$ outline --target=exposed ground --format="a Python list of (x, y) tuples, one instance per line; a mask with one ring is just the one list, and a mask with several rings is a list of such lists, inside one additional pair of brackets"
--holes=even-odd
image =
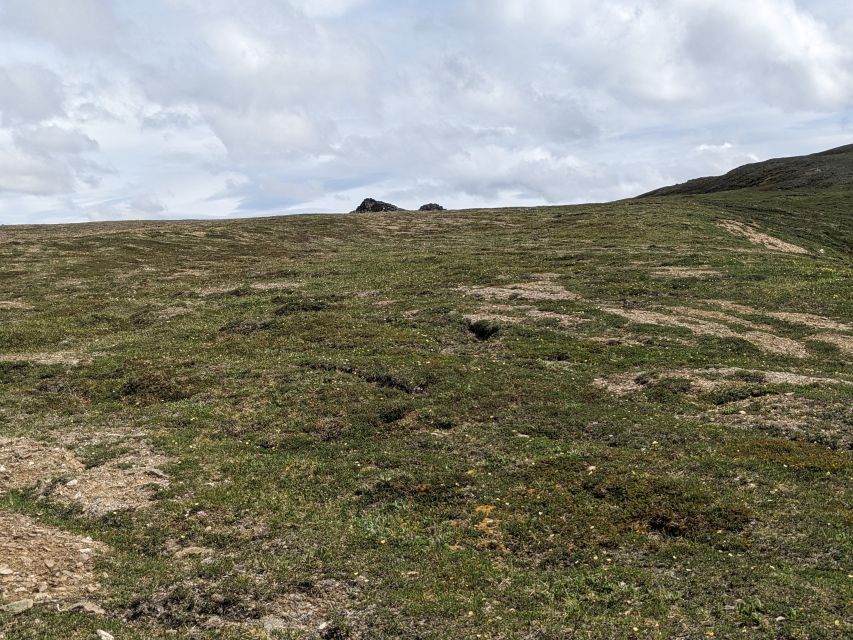
[(0, 228), (0, 606), (0, 638), (84, 640), (102, 630), (126, 639), (271, 638), (377, 639), (846, 638), (853, 634), (853, 437), (851, 193), (838, 189), (803, 192), (748, 191), (540, 209), (306, 217), (215, 222)]

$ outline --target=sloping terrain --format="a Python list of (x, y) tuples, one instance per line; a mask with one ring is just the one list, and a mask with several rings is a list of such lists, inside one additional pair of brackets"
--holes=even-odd
[(15, 525), (0, 541), (0, 635), (7, 638), (95, 638), (99, 629), (123, 640), (181, 638), (847, 638), (853, 631), (851, 402), (853, 398), (850, 195), (841, 189), (782, 196), (761, 191), (649, 198), (606, 205), (429, 213), (390, 213), (227, 221), (0, 228), (0, 522)]
[(671, 195), (696, 195), (743, 189), (797, 191), (843, 187), (849, 189), (853, 184), (853, 145), (847, 145), (830, 150), (806, 156), (776, 159), (746, 165), (735, 169), (722, 176), (698, 178), (679, 185), (664, 187), (648, 193), (643, 197)]

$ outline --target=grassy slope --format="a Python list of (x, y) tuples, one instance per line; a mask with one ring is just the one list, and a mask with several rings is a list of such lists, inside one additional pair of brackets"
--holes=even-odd
[[(809, 341), (806, 359), (767, 354), (736, 338), (693, 337), (684, 329), (637, 325), (598, 309), (605, 302), (642, 308), (724, 298), (768, 311), (803, 311), (851, 323), (850, 194), (829, 192), (811, 196), (727, 195), (643, 200), (597, 206), (450, 213), (312, 217), (201, 223), (127, 224), (0, 230), (0, 300), (25, 300), (35, 311), (0, 311), (0, 353), (76, 351), (93, 357), (80, 367), (0, 364), (0, 434), (51, 439), (69, 429), (131, 426), (148, 432), (157, 449), (173, 457), (172, 483), (151, 509), (90, 519), (21, 491), (2, 498), (2, 507), (105, 541), (114, 551), (100, 561), (108, 620), (42, 608), (0, 620), (8, 638), (90, 638), (97, 627), (127, 638), (250, 637), (248, 629), (191, 631), (211, 614), (250, 619), (263, 604), (331, 578), (349, 587), (326, 637), (655, 638), (842, 638), (853, 629), (851, 451), (761, 430), (713, 423), (698, 416), (724, 400), (663, 383), (621, 398), (590, 384), (605, 374), (722, 365), (853, 378), (853, 366), (838, 349)], [(458, 287), (516, 283), (543, 271), (584, 300), (529, 303), (542, 310), (581, 314), (588, 321), (566, 329), (551, 321), (502, 326), (493, 338), (480, 342), (467, 331), (461, 315), (483, 307)], [(768, 252), (717, 227), (719, 217), (759, 221), (767, 232), (812, 250), (810, 257)], [(773, 387), (756, 383), (758, 393), (792, 392), (832, 408), (851, 400), (853, 386)], [(724, 273), (722, 280), (651, 277), (654, 265), (709, 266)], [(216, 549), (213, 563), (174, 562), (165, 550), (167, 539)], [(802, 339), (810, 329), (766, 319), (780, 335)], [(193, 312), (164, 321), (159, 311), (188, 304)], [(292, 289), (257, 291), (251, 283), (294, 282)], [(167, 594), (168, 615), (143, 607)], [(606, 344), (592, 337), (626, 335), (629, 342)], [(227, 292), (202, 296), (200, 291), (216, 286)]]
[(797, 190), (832, 189), (853, 183), (853, 144), (809, 155), (787, 158), (778, 158), (741, 166), (721, 176), (705, 177), (691, 180), (685, 183), (661, 188), (651, 192), (647, 196), (704, 194), (745, 189), (782, 190)]

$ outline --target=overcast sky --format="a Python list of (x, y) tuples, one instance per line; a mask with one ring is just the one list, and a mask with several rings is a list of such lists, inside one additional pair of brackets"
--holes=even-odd
[(720, 173), (751, 160), (816, 151), (853, 142), (853, 3), (845, 0), (101, 0), (0, 0), (0, 224), (141, 218), (210, 217), (351, 210), (367, 195), (413, 208), (431, 200), (453, 207), (585, 202), (617, 199), (696, 176)]

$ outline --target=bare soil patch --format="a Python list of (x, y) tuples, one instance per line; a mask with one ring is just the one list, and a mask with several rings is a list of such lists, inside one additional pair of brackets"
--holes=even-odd
[(29, 304), (17, 301), (0, 301), (0, 311), (7, 310), (12, 310), (29, 311), (34, 310), (35, 307)]
[(707, 267), (690, 267), (665, 266), (656, 268), (650, 273), (654, 277), (689, 278), (707, 278), (720, 277), (723, 275), (720, 271)]
[(254, 283), (250, 285), (251, 288), (260, 291), (271, 291), (278, 290), (293, 289), (301, 287), (302, 283), (278, 281), (279, 282), (264, 282)]
[(789, 243), (764, 233), (755, 228), (734, 220), (721, 220), (719, 225), (731, 233), (742, 236), (754, 244), (760, 245), (772, 250), (788, 253), (799, 254), (809, 254), (809, 251), (800, 246)]
[(705, 413), (702, 417), (714, 423), (725, 424), (744, 429), (756, 429), (793, 440), (803, 440), (829, 446), (835, 449), (853, 449), (853, 430), (849, 429), (853, 421), (853, 407), (848, 403), (833, 401), (820, 401), (787, 394), (745, 399)]
[(151, 502), (153, 490), (168, 485), (168, 476), (160, 469), (169, 461), (141, 442), (128, 443), (119, 454), (103, 463), (89, 468), (68, 449), (25, 438), (0, 440), (0, 493), (16, 489), (35, 488), (40, 494), (63, 503), (80, 507), (86, 515), (99, 515), (120, 510), (143, 508)]
[(575, 326), (578, 324), (589, 321), (585, 318), (574, 314), (567, 314), (531, 309), (526, 312), (527, 316), (535, 320), (555, 320), (561, 326), (566, 328)]
[(742, 318), (718, 311), (706, 310), (680, 306), (671, 308), (672, 310), (682, 314), (707, 320), (715, 321), (743, 326), (766, 331), (773, 329), (767, 325), (759, 324)]
[(704, 300), (705, 303), (717, 306), (726, 310), (747, 315), (766, 315), (765, 312), (746, 305), (724, 300)]
[(188, 307), (177, 306), (173, 306), (164, 309), (158, 313), (157, 318), (159, 320), (170, 320), (170, 319), (191, 313), (192, 309)]
[(33, 364), (52, 366), (53, 365), (61, 365), (76, 366), (87, 362), (86, 357), (78, 353), (67, 351), (61, 352), (41, 353), (0, 354), (0, 362), (27, 362)]
[[(555, 321), (562, 327), (566, 328), (573, 327), (588, 320), (578, 315), (539, 310), (528, 305), (513, 305), (492, 304), (485, 305), (475, 313), (464, 315), (463, 319), (469, 323), (484, 322), (496, 322), (508, 324), (519, 324), (529, 320), (536, 320)], [(523, 313), (523, 315), (508, 315), (511, 313)]]
[(205, 297), (224, 294), (234, 290), (238, 285), (222, 285), (220, 286), (207, 287), (197, 291), (198, 295)]
[(823, 378), (785, 372), (752, 370), (733, 367), (716, 367), (703, 369), (683, 368), (649, 372), (638, 371), (625, 373), (594, 380), (593, 384), (617, 395), (625, 395), (641, 391), (650, 382), (665, 378), (689, 379), (692, 383), (692, 390), (696, 392), (708, 392), (741, 384), (748, 384), (747, 379), (752, 377), (764, 384), (785, 384), (797, 386), (808, 386), (814, 384), (843, 385), (852, 385), (853, 381), (835, 378)]
[(843, 323), (818, 315), (807, 313), (775, 312), (766, 313), (766, 315), (789, 323), (802, 325), (817, 329), (821, 329), (841, 331), (849, 331), (853, 330), (851, 325)]
[(268, 613), (260, 619), (260, 624), (267, 633), (279, 632), (292, 633), (296, 632), (304, 634), (308, 637), (335, 638), (350, 637), (335, 629), (334, 620), (337, 616), (350, 617), (348, 607), (352, 598), (353, 587), (336, 580), (322, 580), (301, 591), (292, 592), (281, 596), (268, 607)]
[(38, 602), (74, 599), (96, 592), (100, 586), (94, 573), (93, 560), (96, 553), (106, 550), (106, 546), (87, 537), (82, 537), (51, 527), (43, 526), (27, 516), (0, 511), (0, 601), (9, 602), (28, 599)]
[(522, 318), (515, 316), (511, 316), (487, 313), (464, 314), (463, 318), (467, 323), (490, 322), (498, 322), (512, 324), (516, 324), (522, 321)]
[(46, 443), (24, 438), (18, 439), (0, 439), (0, 494), (12, 490), (25, 489), (63, 477), (72, 478), (84, 472), (84, 465), (68, 450), (51, 446)]
[(760, 349), (768, 352), (795, 357), (808, 357), (808, 352), (804, 346), (795, 340), (778, 336), (762, 331), (751, 331), (745, 332), (735, 331), (721, 323), (698, 319), (683, 315), (676, 316), (654, 311), (608, 307), (602, 307), (603, 311), (620, 316), (636, 323), (684, 328), (689, 330), (696, 335), (703, 335), (727, 338), (741, 338), (753, 344)]
[(556, 301), (579, 300), (581, 296), (567, 290), (553, 280), (558, 274), (533, 274), (530, 282), (511, 284), (503, 286), (479, 287), (463, 287), (462, 291), (468, 295), (487, 300), (508, 300), (517, 299), (535, 301)]

